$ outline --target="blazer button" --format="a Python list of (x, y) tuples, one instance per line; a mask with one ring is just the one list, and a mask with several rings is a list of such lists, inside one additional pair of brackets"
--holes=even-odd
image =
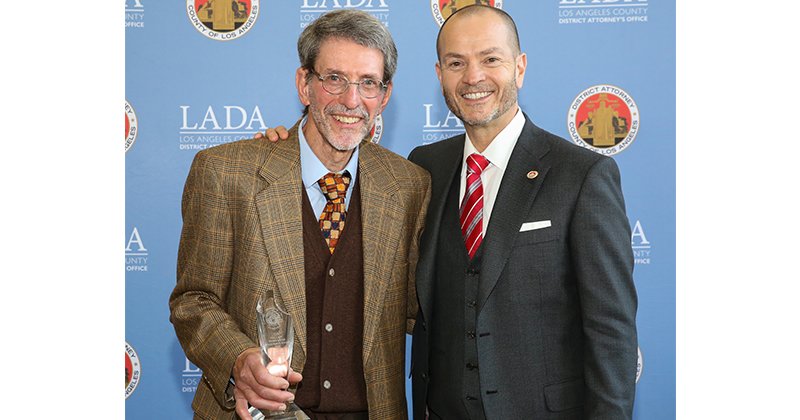
[(423, 380), (427, 380), (428, 378), (428, 377), (427, 373), (423, 373), (422, 372), (421, 377)]
[(476, 333), (473, 331), (467, 331), (466, 336), (471, 339), (474, 339), (476, 337)]
[(466, 366), (467, 369), (472, 370), (478, 369), (478, 365), (476, 364), (471, 363), (467, 363)]

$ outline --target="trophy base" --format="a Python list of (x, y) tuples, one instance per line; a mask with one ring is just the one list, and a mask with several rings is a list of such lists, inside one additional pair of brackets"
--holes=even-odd
[(283, 412), (280, 413), (267, 411), (262, 411), (254, 407), (250, 407), (249, 410), (253, 420), (310, 420), (310, 417), (301, 410), (294, 402), (287, 403), (287, 409)]

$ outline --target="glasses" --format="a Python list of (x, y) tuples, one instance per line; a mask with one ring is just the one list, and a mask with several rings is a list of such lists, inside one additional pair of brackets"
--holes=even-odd
[(322, 86), (325, 91), (333, 95), (337, 95), (345, 93), (350, 85), (357, 85), (358, 92), (364, 99), (373, 99), (380, 95), (387, 87), (385, 83), (379, 80), (368, 78), (364, 78), (357, 82), (351, 82), (344, 76), (333, 73), (322, 76), (312, 69), (310, 72), (316, 76), (322, 83)]

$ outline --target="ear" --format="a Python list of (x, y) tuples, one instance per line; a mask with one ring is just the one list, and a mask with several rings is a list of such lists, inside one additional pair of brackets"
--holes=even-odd
[(386, 88), (386, 91), (381, 102), (380, 109), (378, 113), (381, 114), (387, 105), (392, 92), (393, 86), (393, 85), (392, 81), (389, 81)]
[(525, 53), (521, 53), (516, 59), (516, 81), (517, 89), (521, 89), (523, 85), (527, 66), (527, 56)]
[(310, 100), (309, 91), (310, 88), (307, 77), (309, 71), (301, 67), (296, 70), (296, 86), (299, 98), (302, 105), (307, 106), (310, 104)]
[(442, 79), (442, 71), (440, 65), (441, 64), (437, 61), (435, 64), (435, 69), (437, 77), (441, 85)]

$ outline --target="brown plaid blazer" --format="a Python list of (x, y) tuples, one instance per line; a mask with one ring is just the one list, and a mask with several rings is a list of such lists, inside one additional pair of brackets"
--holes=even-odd
[[(207, 149), (196, 154), (186, 182), (182, 205), (183, 227), (178, 255), (177, 284), (170, 298), (171, 321), (187, 357), (204, 372), (192, 405), (197, 417), (208, 419), (236, 418), (229, 380), (236, 357), (245, 349), (257, 346), (255, 311), (257, 297), (268, 288), (274, 290), (293, 317), (296, 331), (292, 368), (302, 373), (306, 356), (306, 311), (301, 207), (302, 181), (296, 124), (287, 141), (244, 140)], [(426, 171), (378, 145), (365, 142), (360, 146), (359, 175), (361, 187), (364, 263), (364, 318), (363, 357), (370, 419), (407, 419), (404, 371), (406, 331), (411, 332), (417, 309), (414, 275), (418, 256), (418, 240), (421, 233), (430, 196), (430, 178)]]

